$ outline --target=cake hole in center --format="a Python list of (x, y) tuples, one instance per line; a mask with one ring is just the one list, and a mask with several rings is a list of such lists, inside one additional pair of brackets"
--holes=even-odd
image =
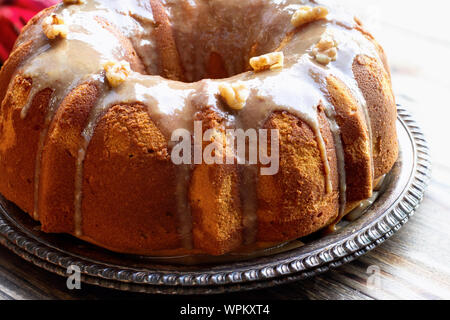
[[(241, 54), (233, 57), (225, 57), (217, 52), (213, 51), (206, 54), (201, 58), (196, 57), (197, 61), (186, 67), (187, 63), (183, 64), (183, 61), (192, 60), (194, 58), (187, 59), (184, 57), (180, 57), (180, 66), (181, 72), (176, 70), (164, 70), (161, 75), (162, 77), (173, 80), (189, 83), (196, 82), (205, 79), (225, 79), (251, 70), (248, 59), (244, 58), (245, 55)], [(179, 76), (176, 74), (182, 74)]]

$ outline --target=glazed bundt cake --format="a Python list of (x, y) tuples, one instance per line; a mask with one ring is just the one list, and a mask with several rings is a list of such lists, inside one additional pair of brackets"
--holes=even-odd
[[(328, 1), (272, 0), (142, 0), (120, 1), (67, 0), (38, 14), (24, 29), (0, 74), (0, 192), (41, 224), (42, 231), (49, 233), (67, 233), (116, 252), (151, 255), (205, 254), (218, 255), (240, 250), (246, 246), (276, 244), (302, 237), (334, 224), (356, 203), (370, 197), (377, 180), (390, 171), (398, 156), (396, 129), (396, 105), (392, 90), (389, 69), (383, 50), (358, 20)], [(201, 121), (203, 130), (214, 129), (218, 140), (226, 136), (227, 128), (277, 130), (279, 137), (279, 171), (273, 175), (261, 175), (262, 164), (175, 164), (171, 158), (173, 131), (182, 128), (194, 133), (194, 121)]]

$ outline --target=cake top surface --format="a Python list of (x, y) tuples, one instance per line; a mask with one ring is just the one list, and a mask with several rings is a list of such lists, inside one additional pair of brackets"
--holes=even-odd
[[(257, 127), (267, 116), (268, 112), (276, 107), (293, 112), (313, 126), (317, 107), (320, 101), (327, 103), (320, 86), (328, 74), (342, 78), (360, 103), (365, 104), (353, 76), (351, 63), (359, 53), (378, 57), (375, 47), (365, 36), (355, 29), (356, 23), (353, 18), (337, 7), (324, 2), (330, 9), (327, 19), (315, 21), (297, 30), (291, 23), (292, 15), (304, 5), (318, 6), (321, 1), (275, 0), (263, 0), (165, 1), (171, 24), (186, 75), (186, 82), (168, 80), (160, 77), (159, 49), (154, 33), (157, 26), (149, 1), (98, 1), (90, 0), (82, 4), (66, 5), (62, 3), (55, 8), (54, 13), (62, 18), (69, 31), (65, 39), (47, 39), (40, 24), (33, 25), (20, 38), (18, 44), (31, 38), (36, 43), (34, 53), (23, 65), (20, 72), (33, 79), (33, 91), (37, 92), (48, 87), (55, 90), (55, 96), (62, 98), (76, 86), (87, 81), (105, 82), (104, 62), (130, 60), (129, 53), (117, 36), (117, 31), (131, 42), (145, 69), (132, 71), (126, 81), (116, 88), (106, 88), (99, 105), (106, 108), (115, 103), (129, 103), (140, 102), (148, 106), (154, 114), (168, 116), (161, 122), (161, 129), (167, 137), (176, 128), (192, 128), (192, 116), (197, 106), (204, 105), (215, 106), (219, 112), (234, 122), (237, 115), (243, 128)], [(233, 83), (241, 80), (250, 91), (246, 107), (237, 114), (222, 106), (219, 98), (219, 85), (224, 82)], [(279, 70), (260, 72), (247, 71), (250, 54), (257, 56), (275, 51), (283, 51), (285, 59), (283, 68)], [(326, 65), (319, 64), (310, 54), (323, 37), (332, 37), (337, 44), (338, 59)], [(235, 76), (220, 80), (205, 79), (205, 62), (212, 51), (220, 53), (225, 63), (228, 73)], [(256, 43), (258, 48), (253, 52), (249, 52)]]

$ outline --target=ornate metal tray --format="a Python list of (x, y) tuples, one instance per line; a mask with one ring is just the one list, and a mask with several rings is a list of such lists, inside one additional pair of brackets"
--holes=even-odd
[(80, 268), (83, 282), (110, 288), (139, 292), (171, 294), (211, 294), (256, 289), (298, 280), (316, 275), (354, 260), (382, 243), (402, 227), (414, 213), (422, 199), (430, 175), (430, 161), (427, 144), (421, 131), (407, 111), (399, 105), (398, 129), (401, 152), (400, 157), (392, 171), (386, 177), (378, 197), (372, 205), (366, 209), (363, 215), (351, 222), (340, 224), (338, 231), (326, 236), (313, 236), (302, 240), (302, 246), (294, 245), (260, 253), (256, 256), (238, 257), (234, 261), (224, 260), (195, 265), (179, 264), (176, 260), (163, 262), (146, 257), (115, 254), (77, 240), (69, 236), (47, 235), (39, 231), (39, 226), (16, 207), (0, 196), (0, 243), (7, 247), (23, 258), (51, 272), (65, 276), (68, 266), (75, 265)]

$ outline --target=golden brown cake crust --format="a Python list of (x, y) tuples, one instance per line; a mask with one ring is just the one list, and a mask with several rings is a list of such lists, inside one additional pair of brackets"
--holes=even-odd
[[(193, 244), (194, 248), (215, 255), (220, 255), (234, 250), (238, 248), (242, 245), (243, 237), (243, 219), (239, 189), (239, 175), (237, 165), (212, 165), (202, 164), (196, 166), (192, 172), (189, 191), (189, 202), (191, 207)], [(222, 123), (223, 119), (216, 113), (208, 109), (204, 109), (196, 118), (197, 121), (202, 121), (204, 131), (211, 129), (215, 129), (219, 132), (222, 139), (225, 139), (225, 129)]]
[(395, 100), (390, 83), (389, 75), (385, 71), (375, 59), (364, 55), (360, 55), (354, 60), (353, 67), (355, 78), (363, 94), (366, 101), (371, 123), (373, 148), (374, 177), (378, 178), (390, 171), (398, 157), (398, 144), (396, 127), (397, 115)]
[(62, 233), (74, 233), (74, 216), (76, 164), (79, 151), (82, 147), (83, 143), (82, 131), (88, 121), (90, 111), (96, 102), (99, 95), (99, 89), (95, 83), (85, 83), (74, 89), (64, 100), (56, 113), (49, 130), (42, 156), (42, 161), (38, 205), (43, 232)]
[(278, 129), (280, 136), (280, 172), (273, 176), (260, 176), (258, 183), (258, 241), (282, 241), (287, 239), (291, 240), (314, 232), (322, 228), (333, 220), (337, 218), (339, 204), (338, 187), (338, 174), (336, 164), (336, 157), (333, 137), (322, 109), (319, 113), (322, 132), (326, 146), (328, 158), (331, 165), (330, 172), (333, 188), (332, 192), (328, 193), (326, 189), (326, 184), (324, 163), (318, 145), (316, 135), (306, 123), (296, 117), (285, 112), (272, 114), (264, 127), (268, 129)]
[(194, 248), (199, 249), (210, 254), (219, 255), (232, 251), (238, 248), (242, 245), (242, 213), (240, 209), (240, 201), (239, 196), (237, 167), (232, 165), (199, 165), (193, 170), (190, 191), (190, 199), (193, 223), (193, 240)]
[(0, 180), (0, 190), (5, 197), (12, 200), (22, 209), (32, 215), (34, 211), (35, 167), (38, 146), (40, 134), (44, 128), (46, 112), (52, 92), (51, 88), (38, 92), (32, 99), (26, 121), (21, 119), (21, 113), (22, 107), (26, 104), (32, 85), (32, 80), (17, 76), (14, 80), (11, 88), (8, 92), (3, 102), (0, 114), (1, 119), (0, 124), (0, 169), (2, 173), (2, 177)]

